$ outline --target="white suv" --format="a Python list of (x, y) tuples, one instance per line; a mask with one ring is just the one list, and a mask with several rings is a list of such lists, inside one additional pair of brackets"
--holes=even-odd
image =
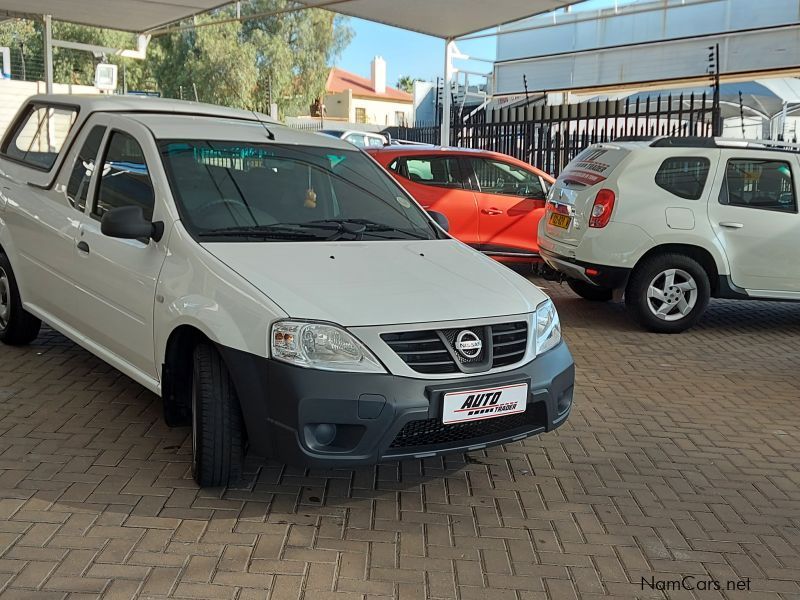
[(571, 288), (586, 299), (602, 301), (624, 296), (627, 305), (647, 329), (674, 334), (695, 324), (711, 298), (800, 300), (800, 262), (797, 248), (800, 234), (797, 194), (800, 172), (797, 152), (790, 145), (709, 138), (658, 138), (645, 141), (621, 141), (590, 146), (572, 161), (549, 191), (546, 217), (540, 221), (539, 240), (542, 258), (552, 267), (564, 275)]
[(21, 345), (34, 339), (45, 322), (163, 398), (167, 424), (192, 424), (192, 470), (200, 485), (221, 485), (237, 479), (245, 452), (318, 467), (345, 466), (479, 449), (551, 430), (565, 422), (571, 407), (575, 370), (553, 304), (538, 287), (446, 234), (443, 215), (428, 214), (371, 158), (345, 141), (293, 130), (248, 113), (199, 104), (145, 98), (44, 96), (31, 98), (14, 120), (0, 147), (0, 341)]

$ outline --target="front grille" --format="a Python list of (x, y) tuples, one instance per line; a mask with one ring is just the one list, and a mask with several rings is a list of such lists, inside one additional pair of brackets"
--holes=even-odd
[(506, 437), (534, 429), (538, 426), (544, 426), (546, 422), (546, 408), (542, 402), (529, 404), (524, 413), (469, 422), (445, 425), (440, 418), (413, 421), (406, 424), (391, 443), (390, 448), (413, 448), (423, 450), (428, 446), (451, 445), (468, 440), (473, 440), (477, 441), (488, 436), (495, 436), (502, 433)]
[[(492, 356), (491, 364), (488, 363), (488, 335), (487, 328), (483, 326), (391, 333), (382, 334), (382, 338), (407, 365), (417, 372), (428, 374), (442, 374), (464, 372), (478, 372), (514, 364), (522, 360), (527, 350), (528, 324), (524, 321), (496, 324), (487, 327), (491, 332)], [(454, 345), (457, 334), (466, 329), (472, 331), (480, 338), (485, 347), (475, 358), (466, 358), (456, 351)], [(486, 363), (485, 368), (481, 370), (481, 363)]]
[(409, 367), (418, 372), (432, 374), (460, 372), (451, 354), (447, 349), (435, 330), (420, 331), (382, 334), (382, 338)]
[(492, 327), (493, 349), (493, 358), (492, 367), (494, 368), (513, 364), (521, 360), (525, 354), (527, 348), (528, 332), (528, 327), (526, 322), (516, 322), (495, 325)]

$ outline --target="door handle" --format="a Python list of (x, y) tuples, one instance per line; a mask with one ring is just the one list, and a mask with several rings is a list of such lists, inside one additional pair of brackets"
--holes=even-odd
[(496, 215), (503, 214), (503, 211), (495, 208), (491, 208), (487, 209), (482, 209), (482, 213), (489, 215)]
[(87, 242), (83, 241), (81, 241), (77, 243), (77, 249), (81, 252), (87, 254), (90, 252), (90, 248)]
[(734, 222), (720, 222), (719, 225), (726, 228), (733, 229), (739, 229), (743, 228), (744, 225), (742, 223)]

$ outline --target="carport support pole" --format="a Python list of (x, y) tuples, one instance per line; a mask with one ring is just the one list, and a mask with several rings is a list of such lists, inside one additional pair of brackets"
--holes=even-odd
[(452, 50), (454, 43), (452, 38), (445, 39), (445, 51), (443, 87), (442, 100), (442, 115), (440, 131), (440, 145), (445, 146), (450, 146), (451, 102), (450, 84), (452, 76)]
[(53, 94), (53, 50), (52, 27), (52, 22), (51, 15), (43, 15), (44, 31), (44, 61), (45, 89), (47, 94)]

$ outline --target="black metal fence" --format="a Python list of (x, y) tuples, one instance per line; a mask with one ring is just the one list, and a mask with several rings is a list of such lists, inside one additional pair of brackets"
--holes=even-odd
[[(715, 110), (709, 94), (699, 94), (638, 97), (621, 100), (598, 100), (575, 104), (553, 105), (532, 105), (476, 112), (465, 121), (457, 115), (452, 126), (450, 145), (495, 151), (507, 154), (534, 165), (547, 172), (557, 176), (573, 157), (592, 143), (608, 142), (621, 137), (632, 137), (665, 135), (679, 137), (712, 135)], [(439, 144), (439, 126), (424, 126), (411, 128), (393, 128), (389, 132), (394, 138), (419, 142)]]

